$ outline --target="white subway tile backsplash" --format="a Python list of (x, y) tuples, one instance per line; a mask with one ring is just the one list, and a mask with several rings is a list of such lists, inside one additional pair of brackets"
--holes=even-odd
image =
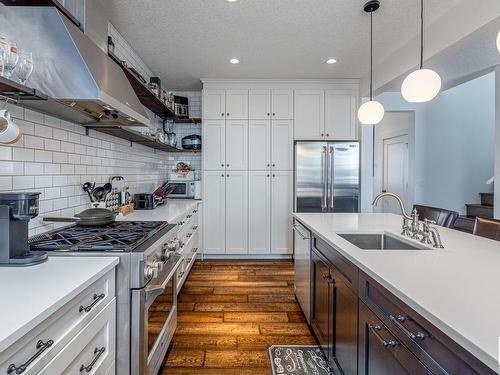
[(70, 153), (74, 153), (75, 149), (75, 145), (73, 143), (65, 142), (61, 142), (61, 152)]
[(39, 124), (43, 124), (44, 122), (44, 115), (41, 113), (33, 111), (34, 110), (25, 109), (24, 114), (24, 116), (25, 120)]
[(44, 171), (46, 175), (55, 175), (60, 174), (60, 165), (58, 164), (45, 164), (44, 167)]
[(68, 132), (68, 141), (74, 143), (80, 143), (81, 140), (81, 136), (78, 134), (70, 132)]
[(12, 190), (12, 183), (13, 177), (11, 176), (0, 176), (0, 191), (7, 191)]
[(0, 161), (0, 175), (23, 175), (24, 173), (24, 164), (21, 162), (4, 161)]
[(66, 141), (68, 140), (68, 132), (65, 130), (57, 129), (53, 129), (53, 138), (57, 140)]
[(37, 136), (28, 135), (24, 135), (24, 147), (28, 148), (39, 149), (43, 149), (44, 147), (44, 139)]
[(46, 188), (45, 190), (45, 194), (44, 198), (48, 200), (49, 199), (55, 199), (60, 197), (61, 195), (61, 188), (59, 187), (54, 187), (50, 188)]
[(43, 175), (44, 173), (44, 168), (43, 164), (39, 163), (25, 163), (25, 167), (24, 171), (26, 175), (35, 175), (33, 176), (39, 175)]
[(14, 176), (13, 179), (13, 188), (14, 190), (25, 189), (31, 189), (35, 187), (34, 182), (34, 177), (32, 176)]
[(80, 164), (81, 160), (81, 156), (79, 155), (73, 154), (69, 154), (68, 157), (68, 163), (73, 164)]
[(55, 152), (53, 154), (53, 162), (56, 163), (67, 163), (68, 161), (68, 155), (67, 153)]
[(34, 151), (33, 149), (21, 148), (14, 147), (12, 151), (13, 151), (13, 154), (12, 159), (16, 161), (34, 161)]
[(12, 160), (12, 147), (8, 146), (0, 146), (0, 160)]
[(49, 126), (42, 125), (39, 123), (35, 125), (34, 132), (35, 130), (34, 135), (40, 137), (51, 138), (53, 133), (53, 128)]
[(68, 206), (68, 199), (66, 198), (61, 198), (57, 199), (54, 199), (53, 203), (53, 207), (55, 210), (62, 209), (66, 209)]
[(37, 188), (52, 187), (53, 183), (52, 176), (35, 176), (35, 185)]
[(75, 147), (75, 153), (85, 155), (86, 153), (87, 147), (83, 145), (79, 144), (76, 144)]
[(34, 131), (35, 125), (34, 123), (19, 119), (15, 119), (15, 122), (19, 127), (22, 130), (23, 134), (34, 135), (35, 133), (35, 129)]
[(35, 150), (35, 161), (40, 162), (52, 162), (52, 152), (48, 151), (39, 150)]
[(62, 164), (61, 167), (61, 174), (66, 175), (71, 175), (75, 173), (75, 166), (71, 164)]
[(51, 200), (41, 200), (39, 203), (39, 212), (42, 214), (46, 213), (53, 210), (53, 201)]
[(58, 151), (60, 151), (61, 147), (61, 142), (57, 140), (51, 139), (45, 139), (44, 142), (44, 146), (45, 150)]
[(48, 115), (44, 115), (44, 124), (49, 126), (53, 128), (60, 128), (61, 124), (61, 120), (57, 118)]
[(62, 176), (53, 176), (53, 186), (64, 186), (68, 184), (68, 180), (67, 176), (66, 176), (60, 175)]

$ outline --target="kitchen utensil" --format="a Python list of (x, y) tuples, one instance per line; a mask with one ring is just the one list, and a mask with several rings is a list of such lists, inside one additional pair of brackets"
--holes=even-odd
[(101, 202), (105, 197), (105, 191), (104, 187), (100, 186), (93, 189), (92, 194), (96, 202)]
[(104, 208), (91, 208), (83, 211), (73, 217), (44, 217), (42, 221), (59, 222), (75, 222), (81, 226), (99, 226), (106, 225), (110, 224), (114, 222), (116, 217), (116, 213)]
[(103, 185), (104, 193), (104, 197), (105, 197), (111, 192), (113, 188), (111, 183), (107, 183)]
[(87, 193), (89, 197), (91, 202), (94, 202), (94, 199), (91, 193), (93, 189), (93, 185), (89, 182), (87, 182), (83, 184), (82, 189)]
[(201, 136), (199, 135), (194, 134), (182, 138), (182, 148), (188, 150), (201, 150)]

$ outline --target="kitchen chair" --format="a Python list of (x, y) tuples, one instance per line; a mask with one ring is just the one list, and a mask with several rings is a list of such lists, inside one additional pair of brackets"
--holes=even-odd
[(414, 205), (413, 208), (417, 210), (420, 219), (422, 220), (426, 219), (435, 221), (437, 225), (444, 227), (453, 229), (456, 221), (459, 215), (458, 212), (453, 211), (445, 209), (427, 206), (421, 205)]
[(489, 219), (487, 218), (476, 217), (475, 225), (474, 227), (473, 234), (479, 236), (495, 240), (500, 241), (500, 220)]

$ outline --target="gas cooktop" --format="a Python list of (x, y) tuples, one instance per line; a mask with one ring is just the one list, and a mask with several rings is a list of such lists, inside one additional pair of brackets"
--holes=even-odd
[(176, 226), (168, 222), (152, 221), (150, 222), (117, 222), (104, 226), (87, 227), (75, 225), (35, 236), (29, 239), (30, 250), (57, 251), (66, 252), (79, 251), (104, 252), (122, 252), (141, 251), (147, 248), (146, 243), (151, 244)]

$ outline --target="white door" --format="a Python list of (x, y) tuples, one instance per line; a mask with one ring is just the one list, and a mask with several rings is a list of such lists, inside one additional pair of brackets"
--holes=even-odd
[(357, 126), (356, 113), (356, 96), (351, 94), (344, 93), (333, 90), (327, 90), (325, 94), (325, 136), (327, 140), (348, 141), (356, 140), (356, 130)]
[(225, 119), (219, 120), (207, 120), (203, 122), (203, 154), (203, 166), (204, 170), (218, 170), (225, 168)]
[(249, 120), (249, 170), (264, 170), (269, 169), (271, 162), (271, 120)]
[(226, 119), (248, 119), (248, 90), (226, 90)]
[(293, 120), (273, 120), (271, 126), (272, 135), (271, 136), (272, 143), (271, 152), (271, 161), (273, 169), (278, 170), (293, 170)]
[(248, 172), (244, 171), (231, 171), (226, 174), (226, 254), (247, 254), (248, 250)]
[(226, 111), (225, 100), (225, 90), (203, 90), (203, 118), (209, 120), (220, 119), (224, 119)]
[(286, 120), (293, 119), (293, 90), (272, 90), (272, 118), (276, 120)]
[(294, 99), (294, 138), (297, 140), (324, 140), (324, 90), (295, 90)]
[(271, 119), (271, 94), (270, 90), (249, 90), (249, 119), (254, 120)]
[[(225, 155), (225, 161), (227, 170), (248, 170), (248, 128), (249, 120), (226, 120), (225, 148), (226, 146)], [(208, 153), (205, 147), (204, 153)]]
[(270, 192), (271, 177), (269, 171), (251, 171), (249, 174), (249, 209), (249, 254), (259, 254), (270, 253), (271, 239), (271, 190)]
[(225, 200), (225, 181), (226, 179), (224, 171), (205, 171), (203, 175), (203, 198), (204, 202), (203, 217), (203, 248), (205, 253), (210, 254), (225, 254), (225, 213), (226, 209)]
[[(397, 194), (401, 197), (406, 207), (408, 208), (408, 135), (403, 135), (394, 138), (384, 139), (383, 144), (384, 161), (383, 172), (383, 190)], [(400, 209), (396, 201), (392, 199), (383, 199), (382, 212), (400, 214)]]
[(271, 181), (271, 253), (288, 254), (292, 253), (292, 197), (293, 183), (292, 179), (293, 171), (273, 171)]

